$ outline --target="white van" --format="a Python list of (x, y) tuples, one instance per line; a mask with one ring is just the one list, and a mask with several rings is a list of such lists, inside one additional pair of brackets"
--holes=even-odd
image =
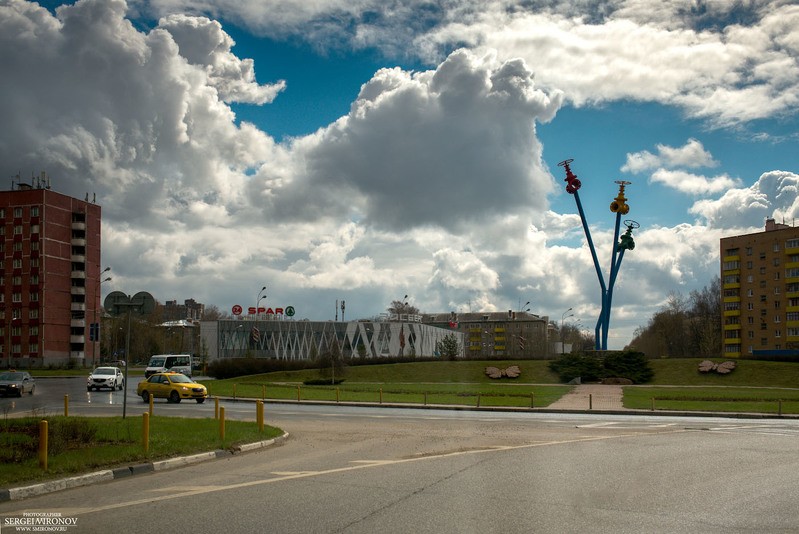
[(156, 373), (170, 371), (176, 371), (190, 377), (192, 376), (192, 356), (188, 354), (163, 354), (159, 355), (153, 355), (150, 360), (148, 365), (145, 370), (145, 379)]

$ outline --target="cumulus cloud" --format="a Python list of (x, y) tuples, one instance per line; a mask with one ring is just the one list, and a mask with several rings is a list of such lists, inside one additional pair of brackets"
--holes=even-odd
[(704, 167), (716, 167), (718, 163), (709, 152), (705, 150), (701, 142), (695, 139), (689, 139), (683, 147), (672, 147), (662, 144), (656, 145), (657, 155), (647, 151), (627, 154), (627, 161), (621, 170), (625, 172), (638, 173), (659, 168), (685, 167), (689, 168)]
[(771, 171), (762, 174), (752, 186), (745, 188), (730, 189), (717, 199), (706, 199), (698, 201), (690, 208), (690, 213), (700, 216), (709, 227), (718, 228), (759, 228), (767, 217), (779, 220), (795, 220), (799, 214), (799, 175), (786, 171)]
[(509, 4), (506, 0), (459, 0), (436, 6), (420, 0), (376, 0), (309, 2), (294, 0), (199, 2), (192, 0), (142, 0), (140, 8), (159, 16), (185, 10), (225, 18), (267, 36), (300, 35), (323, 50), (331, 47), (378, 48), (391, 55), (408, 54), (436, 65), (459, 46), (499, 50), (499, 58), (523, 57), (544, 88), (563, 90), (570, 102), (580, 105), (619, 99), (649, 100), (680, 106), (689, 114), (721, 127), (792, 112), (799, 103), (799, 42), (793, 29), (799, 24), (799, 7), (793, 2), (758, 0), (744, 3), (719, 1), (691, 4), (684, 1), (610, 0), (575, 2), (554, 2), (543, 0)]

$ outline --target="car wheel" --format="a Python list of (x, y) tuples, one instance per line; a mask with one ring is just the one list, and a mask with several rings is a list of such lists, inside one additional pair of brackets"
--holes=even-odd
[(91, 387), (87, 387), (87, 391), (90, 392), (91, 392), (93, 388)]
[(180, 403), (181, 399), (179, 394), (178, 392), (173, 390), (170, 394), (169, 397), (169, 402), (174, 403)]
[(117, 388), (117, 389), (121, 391), (123, 389), (124, 383), (125, 382), (120, 382)]
[(203, 398), (197, 398), (196, 400), (197, 404), (201, 404), (206, 400)]
[(145, 390), (141, 393), (141, 397), (142, 399), (145, 403), (149, 402), (150, 396), (149, 392), (146, 390)]
[(17, 392), (17, 396), (21, 398), (22, 396), (23, 391), (21, 387)]
[(33, 395), (35, 390), (35, 386), (33, 386), (29, 392), (29, 395)]

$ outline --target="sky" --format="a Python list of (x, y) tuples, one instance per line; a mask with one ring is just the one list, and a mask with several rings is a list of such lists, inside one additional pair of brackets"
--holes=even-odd
[(159, 301), (192, 299), (229, 313), (234, 305), (254, 306), (261, 288), (267, 286), (263, 307), (295, 307), (296, 319), (333, 320), (345, 300), (345, 319), (369, 319), (405, 297), (423, 313), (526, 310), (593, 332), (601, 306), (600, 287), (573, 195), (566, 193), (561, 161), (568, 159), (582, 184), (579, 194), (604, 277), (608, 281), (615, 215), (608, 209), (623, 179), (630, 210), (623, 219), (639, 223), (615, 284), (608, 347), (620, 350), (669, 298), (705, 288), (719, 273), (719, 238), (762, 230), (767, 218), (794, 225), (799, 183), (799, 1), (763, 0), (525, 0), (80, 0), (76, 2), (0, 0), (0, 118), (0, 164), (9, 188), (18, 175), (25, 182), (45, 170), (55, 191), (81, 198), (88, 193), (102, 208), (102, 266), (112, 268), (102, 293), (148, 291)]

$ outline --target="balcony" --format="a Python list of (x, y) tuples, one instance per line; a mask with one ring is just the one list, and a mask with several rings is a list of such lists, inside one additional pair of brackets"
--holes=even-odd
[(71, 319), (70, 324), (71, 327), (76, 328), (85, 328), (86, 324), (86, 320), (84, 319)]
[(86, 304), (82, 302), (72, 302), (71, 305), (70, 310), (73, 311), (86, 311)]
[(71, 335), (70, 338), (70, 343), (75, 344), (84, 344), (85, 342), (85, 336), (83, 335)]
[(78, 246), (85, 247), (86, 245), (86, 240), (85, 238), (77, 237), (73, 237), (71, 240), (71, 244), (74, 246)]
[(86, 277), (86, 272), (83, 270), (75, 270), (71, 271), (71, 278), (76, 279), (85, 279)]
[(85, 231), (86, 229), (86, 223), (82, 221), (73, 221), (71, 227), (74, 230), (80, 230)]
[(85, 295), (86, 293), (86, 288), (84, 287), (76, 286), (72, 286), (70, 292), (73, 295)]
[(86, 263), (86, 256), (82, 254), (72, 254), (70, 258), (71, 262), (76, 263)]

